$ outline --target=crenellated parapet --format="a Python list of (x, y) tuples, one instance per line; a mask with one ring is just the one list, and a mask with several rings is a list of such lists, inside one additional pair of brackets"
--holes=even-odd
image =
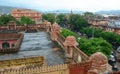
[(35, 73), (42, 74), (59, 74), (64, 73), (65, 74), (69, 74), (69, 73), (68, 65), (66, 64), (60, 64), (58, 65), (44, 66), (39, 65), (35, 66), (23, 66), (19, 67), (7, 68), (0, 71), (0, 74), (4, 74), (2, 73), (7, 74), (22, 74), (20, 73), (25, 74), (37, 74)]

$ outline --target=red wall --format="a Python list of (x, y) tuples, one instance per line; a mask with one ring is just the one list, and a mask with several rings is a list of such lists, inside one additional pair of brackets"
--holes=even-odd
[(15, 45), (17, 41), (16, 39), (12, 40), (0, 40), (0, 49), (2, 49), (2, 43), (6, 42), (10, 44), (10, 48), (11, 48), (13, 43)]
[(88, 71), (91, 67), (91, 61), (87, 61), (89, 62), (78, 63), (74, 64), (69, 64), (69, 74), (87, 74)]

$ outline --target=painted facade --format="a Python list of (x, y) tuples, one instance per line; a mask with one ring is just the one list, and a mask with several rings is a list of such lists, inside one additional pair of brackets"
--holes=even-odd
[(12, 16), (19, 20), (20, 20), (21, 17), (24, 16), (28, 17), (36, 21), (40, 21), (42, 18), (41, 14), (32, 10), (26, 9), (13, 9), (11, 13)]

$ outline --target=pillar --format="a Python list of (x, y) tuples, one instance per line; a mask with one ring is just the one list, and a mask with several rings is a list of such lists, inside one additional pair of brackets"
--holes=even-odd
[(52, 25), (52, 29), (50, 30), (52, 30), (52, 34), (51, 37), (53, 41), (57, 41), (57, 36), (60, 32), (60, 28), (58, 24), (56, 22)]
[(46, 24), (45, 28), (47, 32), (51, 32), (51, 23), (50, 22), (46, 22)]
[[(72, 60), (73, 53), (74, 49), (73, 51), (72, 47), (77, 46), (78, 46), (78, 42), (77, 44), (76, 40), (74, 36), (69, 36), (64, 40), (66, 41), (62, 44), (66, 47), (66, 54), (65, 52), (67, 60), (69, 59)], [(71, 62), (73, 61), (69, 62), (69, 63), (73, 63)]]

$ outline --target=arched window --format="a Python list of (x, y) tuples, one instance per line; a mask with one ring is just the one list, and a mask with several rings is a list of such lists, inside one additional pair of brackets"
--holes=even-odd
[(10, 44), (8, 42), (4, 42), (3, 44), (2, 42), (2, 48), (10, 48)]

